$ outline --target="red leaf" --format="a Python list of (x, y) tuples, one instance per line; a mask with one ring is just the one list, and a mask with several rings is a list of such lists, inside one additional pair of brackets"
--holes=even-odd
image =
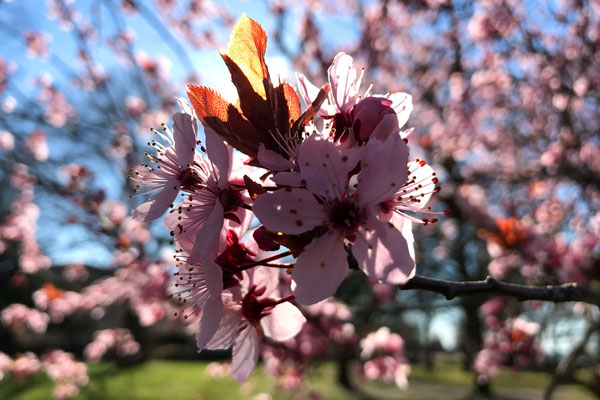
[(238, 109), (230, 103), (225, 100), (216, 92), (210, 88), (193, 85), (188, 85), (188, 95), (198, 117), (204, 125), (209, 127), (216, 131), (222, 138), (237, 149), (252, 157), (256, 157), (259, 143), (264, 142), (268, 139), (264, 133), (257, 131), (247, 119), (242, 116)]
[[(268, 70), (264, 58), (266, 50), (267, 36), (260, 24), (243, 14), (235, 26), (229, 41), (226, 53), (221, 54), (227, 64), (227, 59), (235, 63), (247, 80), (254, 92), (266, 101), (267, 97), (264, 85), (264, 80), (269, 78)], [(236, 77), (232, 77), (235, 83)]]

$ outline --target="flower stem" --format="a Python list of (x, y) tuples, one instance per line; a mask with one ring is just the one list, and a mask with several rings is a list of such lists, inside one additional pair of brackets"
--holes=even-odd
[[(292, 254), (290, 251), (285, 251), (287, 252), (280, 253), (273, 256), (244, 265), (239, 267), (238, 271), (241, 271), (249, 269), (256, 266), (268, 264), (270, 261), (274, 261), (288, 256)], [(272, 266), (274, 265), (269, 265)]]

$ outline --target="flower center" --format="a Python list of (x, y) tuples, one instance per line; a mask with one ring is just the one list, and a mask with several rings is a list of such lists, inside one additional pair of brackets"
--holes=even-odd
[(229, 186), (221, 192), (219, 196), (219, 199), (224, 208), (224, 212), (233, 211), (240, 206), (244, 204), (244, 202), (240, 191)]
[(194, 186), (199, 180), (197, 176), (192, 167), (188, 167), (181, 172), (181, 176), (180, 178), (181, 184), (184, 189), (193, 190)]
[(253, 258), (256, 254), (247, 249), (243, 243), (240, 243), (237, 234), (232, 230), (227, 230), (227, 246), (223, 252), (219, 255), (215, 261), (223, 269), (223, 281), (224, 289), (237, 286), (242, 278), (241, 273), (239, 270), (240, 265), (247, 264), (253, 261)]
[(365, 210), (360, 208), (356, 202), (349, 199), (343, 199), (341, 200), (335, 200), (332, 202), (328, 212), (328, 219), (332, 229), (338, 231), (343, 236), (347, 238), (351, 237), (359, 226), (365, 222), (366, 216)]
[(254, 325), (258, 324), (261, 318), (269, 315), (269, 311), (275, 303), (273, 299), (267, 298), (259, 299), (258, 297), (265, 293), (266, 287), (262, 286), (257, 288), (258, 286), (254, 285), (249, 288), (249, 291), (242, 300), (242, 313), (247, 320)]

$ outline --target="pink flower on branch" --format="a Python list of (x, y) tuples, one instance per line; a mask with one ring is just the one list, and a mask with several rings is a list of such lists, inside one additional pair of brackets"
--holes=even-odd
[(155, 193), (150, 200), (142, 204), (131, 213), (133, 217), (141, 221), (151, 221), (160, 217), (172, 204), (181, 188), (191, 191), (194, 186), (203, 184), (208, 175), (203, 162), (196, 163), (196, 125), (191, 115), (186, 113), (177, 113), (173, 116), (174, 122), (172, 131), (163, 126), (164, 134), (152, 131), (163, 140), (166, 146), (152, 139), (151, 145), (157, 149), (157, 156), (146, 153), (150, 161), (156, 164), (155, 168), (142, 163), (141, 167), (131, 171), (131, 179), (137, 183), (135, 193), (140, 195)]
[[(254, 207), (255, 213), (267, 229), (288, 234), (299, 234), (314, 230), (318, 236), (309, 244), (299, 256), (292, 275), (295, 285), (294, 293), (300, 304), (313, 304), (332, 295), (348, 272), (347, 252), (345, 246), (346, 240), (352, 243), (352, 253), (361, 269), (374, 279), (396, 284), (405, 283), (414, 273), (414, 262), (410, 243), (399, 230), (384, 219), (380, 204), (391, 199), (407, 179), (407, 166), (408, 149), (399, 136), (392, 135), (384, 142), (372, 139), (360, 151), (350, 151), (342, 152), (332, 143), (314, 134), (303, 142), (299, 152), (300, 175), (306, 183), (306, 188), (280, 190), (257, 196)], [(360, 168), (354, 190), (349, 186), (348, 175), (357, 166), (357, 157), (360, 157)]]
[(165, 220), (165, 225), (171, 229), (171, 235), (175, 237), (176, 243), (183, 249), (189, 252), (189, 263), (195, 263), (200, 262), (209, 256), (211, 250), (217, 243), (225, 219), (228, 219), (240, 226), (249, 223), (250, 212), (242, 208), (245, 202), (240, 185), (230, 181), (233, 177), (231, 168), (232, 150), (209, 128), (205, 128), (208, 160), (206, 160), (205, 169), (210, 172), (202, 184), (190, 192), (190, 196), (177, 207), (173, 209)]
[[(241, 382), (246, 380), (254, 370), (259, 357), (259, 342), (260, 336), (264, 335), (276, 341), (285, 341), (295, 336), (301, 329), (306, 319), (298, 309), (289, 302), (294, 296), (289, 296), (276, 300), (272, 296), (277, 297), (278, 269), (264, 268), (250, 270), (244, 273), (247, 277), (242, 280), (241, 299), (230, 296), (224, 297), (225, 303), (222, 309), (222, 314), (218, 316), (218, 326), (216, 330), (211, 326), (206, 327), (206, 323), (213, 324), (217, 318), (203, 318), (196, 337), (198, 349), (225, 349), (233, 347), (232, 370), (233, 377)], [(211, 335), (206, 334), (207, 330), (215, 332)]]
[[(362, 98), (358, 95), (364, 73), (364, 69), (359, 76), (353, 65), (352, 57), (340, 51), (335, 57), (332, 64), (328, 70), (329, 83), (331, 87), (327, 101), (322, 104), (317, 114), (322, 118), (332, 120), (332, 136), (343, 141), (348, 137), (359, 143), (368, 140), (371, 135), (375, 133), (378, 125), (384, 123), (388, 132), (388, 124), (393, 123), (398, 130), (405, 125), (413, 109), (411, 96), (401, 92), (384, 95), (371, 95), (372, 83), (364, 93)], [(308, 106), (316, 99), (319, 91), (304, 75), (297, 73), (298, 89), (303, 100)], [(401, 133), (402, 138), (406, 138), (412, 131), (405, 131)], [(385, 119), (385, 115), (394, 115), (396, 118)]]

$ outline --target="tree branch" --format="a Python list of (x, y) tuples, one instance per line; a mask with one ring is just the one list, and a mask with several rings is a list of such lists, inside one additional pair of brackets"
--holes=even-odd
[(558, 285), (549, 285), (545, 287), (537, 287), (497, 281), (493, 277), (488, 277), (484, 280), (480, 281), (470, 281), (462, 282), (442, 280), (416, 275), (405, 284), (399, 286), (399, 290), (412, 290), (416, 289), (429, 291), (442, 294), (449, 300), (457, 296), (472, 295), (478, 294), (511, 297), (515, 298), (521, 301), (530, 300), (539, 300), (557, 302), (579, 301), (600, 306), (600, 293), (594, 292), (587, 289), (574, 283)]
[(544, 400), (551, 400), (556, 387), (560, 384), (562, 380), (573, 372), (577, 359), (585, 350), (585, 348), (592, 335), (600, 326), (597, 322), (592, 322), (587, 328), (583, 336), (579, 342), (566, 357), (562, 359), (556, 368), (549, 385), (546, 388), (544, 392)]

